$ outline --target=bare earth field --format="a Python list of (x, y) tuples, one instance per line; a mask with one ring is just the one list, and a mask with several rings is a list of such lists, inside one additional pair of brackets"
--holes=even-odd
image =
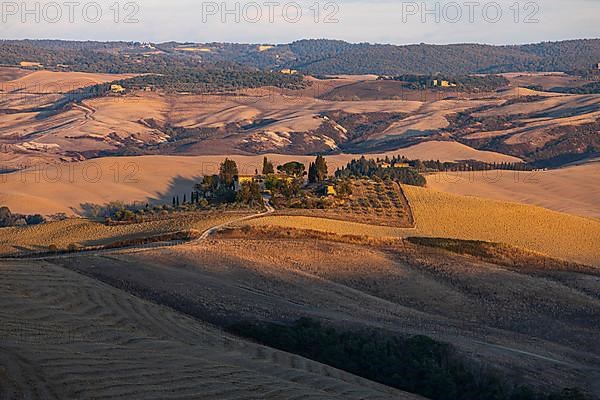
[(510, 73), (500, 74), (507, 78), (513, 86), (527, 87), (528, 86), (541, 86), (545, 91), (556, 87), (572, 87), (581, 86), (592, 81), (583, 79), (579, 77), (573, 76), (560, 72), (556, 72), (552, 73)]
[(427, 176), (428, 187), (445, 192), (535, 205), (558, 211), (587, 217), (600, 218), (600, 186), (596, 180), (600, 174), (600, 163), (596, 162), (553, 170), (533, 172), (499, 171), (471, 172), (450, 172)]
[(240, 320), (263, 320), (288, 322), (305, 315), (347, 327), (375, 327), (399, 334), (423, 334), (452, 343), (465, 354), (534, 387), (548, 388), (574, 386), (594, 390), (600, 359), (595, 339), (597, 335), (596, 315), (600, 310), (597, 271), (592, 269), (575, 272), (529, 268), (521, 271), (518, 265), (508, 268), (427, 248), (385, 248), (298, 238), (260, 238), (250, 231), (246, 238), (210, 240), (201, 246), (184, 246), (142, 253), (61, 259), (56, 262), (148, 299), (183, 311), (194, 317), (225, 325)]
[(311, 399), (416, 399), (420, 397), (400, 392), (302, 358), (245, 341), (226, 334), (216, 328), (163, 306), (147, 302), (92, 279), (45, 262), (0, 262), (0, 319), (0, 398), (5, 399), (112, 399), (117, 398), (140, 399), (257, 399), (289, 399), (301, 397)]
[(73, 72), (58, 72), (41, 70), (32, 72), (28, 71), (24, 73), (18, 72), (12, 72), (10, 68), (5, 68), (2, 76), (17, 79), (8, 79), (0, 81), (0, 91), (6, 93), (16, 92), (23, 93), (43, 94), (56, 93), (66, 93), (70, 91), (97, 84), (130, 78), (136, 76), (133, 74), (111, 74), (95, 73)]

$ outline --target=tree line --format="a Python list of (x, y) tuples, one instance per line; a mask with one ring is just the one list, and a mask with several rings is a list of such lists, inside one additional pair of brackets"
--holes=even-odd
[(262, 344), (306, 357), (379, 383), (412, 393), (421, 395), (433, 400), (470, 400), (475, 399), (498, 400), (585, 400), (586, 398), (578, 389), (568, 389), (552, 394), (541, 393), (528, 387), (511, 382), (490, 370), (470, 365), (467, 361), (458, 355), (452, 345), (423, 336), (401, 337), (371, 329), (356, 331), (343, 330), (326, 326), (315, 320), (308, 318), (302, 318), (289, 325), (267, 323), (243, 322), (232, 325), (229, 330), (236, 334), (255, 340)]
[(402, 184), (417, 186), (426, 186), (426, 179), (419, 172), (416, 168), (412, 167), (398, 166), (400, 163), (404, 163), (403, 158), (396, 158), (392, 159), (388, 158), (384, 160), (367, 159), (364, 155), (361, 158), (352, 160), (344, 167), (336, 170), (335, 175), (337, 178), (364, 177), (386, 179), (390, 179)]
[(12, 213), (9, 207), (3, 206), (0, 209), (0, 228), (16, 226), (38, 225), (47, 221), (43, 216), (39, 214), (31, 215), (27, 215)]
[(382, 76), (377, 79), (382, 80), (391, 80), (405, 82), (407, 88), (418, 90), (432, 88), (434, 80), (441, 81), (445, 81), (457, 85), (451, 89), (462, 91), (494, 91), (500, 88), (508, 86), (511, 82), (506, 78), (499, 75), (486, 75), (482, 76), (470, 75), (458, 75), (436, 74), (420, 75), (408, 74), (393, 76)]
[[(47, 40), (6, 40), (0, 42), (0, 64), (16, 65), (22, 61), (39, 62), (49, 67), (64, 65), (66, 69), (87, 72), (168, 74), (177, 69), (197, 69), (200, 64), (205, 65), (227, 63), (268, 71), (277, 71), (283, 68), (291, 68), (308, 73), (321, 75), (356, 74), (400, 75), (405, 74), (434, 74), (461, 75), (527, 71), (560, 71), (577, 73), (590, 70), (591, 66), (600, 62), (600, 39), (573, 40), (522, 45), (499, 46), (476, 44), (431, 45), (425, 44), (399, 46), (382, 44), (352, 43), (336, 40), (300, 40), (292, 43), (276, 45), (265, 51), (260, 51), (257, 44), (213, 43), (202, 45), (209, 48), (209, 52), (180, 51), (181, 43), (170, 42), (154, 44), (151, 54), (138, 42), (78, 42)], [(187, 43), (184, 47), (198, 47), (194, 44)]]

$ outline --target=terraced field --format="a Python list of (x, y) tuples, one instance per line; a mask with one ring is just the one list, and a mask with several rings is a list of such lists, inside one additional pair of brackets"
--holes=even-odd
[(237, 339), (211, 327), (161, 306), (151, 304), (89, 278), (47, 263), (19, 262), (0, 263), (0, 379), (0, 398), (5, 399), (199, 399), (419, 399), (414, 396), (379, 385), (302, 358)]
[(0, 255), (6, 255), (24, 252), (39, 252), (47, 251), (50, 245), (55, 245), (59, 249), (65, 249), (72, 244), (83, 246), (105, 246), (117, 242), (143, 238), (194, 229), (202, 232), (209, 228), (252, 213), (240, 212), (205, 212), (203, 213), (185, 213), (173, 214), (163, 219), (140, 223), (120, 225), (107, 225), (85, 219), (73, 219), (33, 226), (8, 228), (0, 229)]

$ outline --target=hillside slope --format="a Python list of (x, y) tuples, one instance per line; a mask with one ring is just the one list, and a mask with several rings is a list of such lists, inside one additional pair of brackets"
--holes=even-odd
[(526, 268), (518, 264), (508, 267), (426, 248), (395, 247), (383, 248), (370, 244), (347, 244), (304, 238), (300, 234), (262, 235), (257, 232), (240, 230), (236, 238), (218, 237), (198, 245), (192, 245), (132, 254), (118, 254), (102, 257), (87, 256), (56, 260), (62, 265), (77, 270), (145, 298), (180, 310), (201, 319), (225, 326), (238, 321), (259, 320), (287, 322), (306, 316), (344, 327), (359, 328), (371, 327), (402, 335), (423, 334), (455, 345), (460, 351), (476, 360), (478, 365), (500, 370), (508, 377), (544, 390), (555, 390), (564, 387), (578, 387), (591, 390), (600, 367), (600, 354), (595, 345), (597, 333), (596, 316), (600, 309), (598, 293), (598, 271), (591, 268), (577, 269)]
[(437, 190), (456, 194), (481, 197), (504, 201), (510, 201), (535, 205), (561, 212), (595, 218), (600, 218), (600, 209), (597, 202), (600, 197), (600, 187), (592, 177), (600, 175), (600, 163), (597, 162), (554, 170), (534, 172), (500, 171), (470, 172), (455, 172), (434, 174), (427, 177), (428, 186)]
[(89, 399), (112, 398), (145, 399), (181, 399), (185, 398), (242, 399), (256, 398), (273, 399), (415, 399), (419, 397), (388, 388), (308, 360), (235, 338), (211, 326), (164, 307), (146, 302), (84, 276), (44, 262), (1, 262), (0, 267), (0, 349), (0, 398), (57, 399)]

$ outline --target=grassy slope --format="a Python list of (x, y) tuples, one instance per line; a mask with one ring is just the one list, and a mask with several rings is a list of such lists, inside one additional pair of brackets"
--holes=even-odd
[(503, 243), (539, 252), (552, 257), (593, 265), (600, 265), (600, 221), (556, 212), (538, 207), (449, 194), (427, 189), (408, 186), (404, 186), (405, 193), (409, 199), (417, 225), (416, 229), (407, 230), (398, 228), (383, 227), (307, 217), (267, 217), (249, 223), (256, 225), (270, 225), (318, 230), (340, 234), (364, 235), (378, 237), (404, 237), (411, 236), (442, 237)]

